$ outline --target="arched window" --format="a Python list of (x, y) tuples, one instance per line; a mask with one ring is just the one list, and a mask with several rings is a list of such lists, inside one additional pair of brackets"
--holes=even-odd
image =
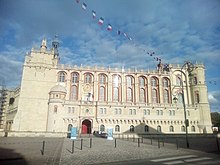
[(194, 132), (195, 132), (195, 126), (191, 126), (191, 131)]
[(106, 81), (106, 76), (104, 74), (100, 74), (99, 77), (99, 84), (101, 85), (105, 85)]
[(100, 127), (100, 131), (103, 132), (105, 131), (105, 126), (102, 124)]
[(130, 132), (134, 132), (134, 126), (132, 124), (130, 127)]
[(161, 127), (159, 124), (157, 127), (157, 132), (162, 132)]
[(195, 94), (195, 103), (199, 103), (200, 102), (199, 91), (196, 91)]
[(147, 102), (147, 81), (145, 77), (141, 76), (139, 78), (139, 101), (142, 102)]
[(170, 103), (170, 94), (171, 96), (170, 91), (170, 82), (168, 78), (163, 78), (162, 82), (163, 80), (163, 99), (164, 103)]
[(149, 126), (147, 125), (145, 125), (144, 130), (144, 132), (149, 132)]
[(73, 127), (72, 124), (69, 124), (68, 126), (68, 130), (66, 131), (70, 132), (72, 127)]
[(78, 83), (79, 81), (79, 74), (75, 72), (73, 73), (72, 74), (72, 83)]
[(185, 126), (181, 126), (181, 131), (183, 132), (187, 131), (185, 129)]
[(117, 125), (115, 127), (115, 132), (120, 132), (120, 127), (121, 126)]
[(120, 97), (121, 85), (121, 77), (118, 75), (113, 75), (113, 101), (120, 101), (121, 99), (120, 100), (121, 95)]
[(58, 73), (58, 82), (65, 82), (65, 76), (66, 76), (65, 72), (62, 71)]
[(74, 84), (71, 88), (71, 100), (72, 100), (76, 101), (78, 98), (78, 87), (75, 85)]
[(106, 100), (106, 96), (107, 82), (107, 76), (104, 74), (99, 74), (99, 101), (105, 101)]
[(127, 97), (127, 101), (131, 101), (132, 102), (133, 101), (133, 97), (134, 83), (134, 78), (131, 76), (126, 76), (126, 85)]
[(105, 101), (105, 87), (101, 86), (99, 90), (99, 100), (101, 101)]
[(152, 95), (152, 103), (159, 103), (160, 102), (159, 99), (159, 82), (157, 78), (156, 77), (152, 77), (151, 80)]
[(90, 73), (85, 73), (84, 76), (85, 80), (84, 78), (85, 83), (92, 83), (92, 74)]
[(170, 133), (171, 132), (174, 132), (174, 127), (171, 125), (169, 128)]

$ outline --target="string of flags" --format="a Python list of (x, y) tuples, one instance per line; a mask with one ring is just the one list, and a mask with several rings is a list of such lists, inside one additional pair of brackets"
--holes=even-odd
[[(133, 43), (133, 38), (128, 34), (127, 33), (120, 30), (116, 28), (113, 29), (113, 28), (112, 24), (108, 23), (107, 22), (106, 30), (110, 32), (115, 32), (117, 35), (122, 36), (129, 41), (132, 41)], [(154, 60), (159, 61), (159, 64), (157, 66), (158, 70), (160, 68), (167, 70), (165, 69), (167, 68), (162, 68), (163, 67), (162, 60), (160, 57), (157, 57), (155, 52), (151, 52), (141, 48), (140, 49), (146, 53), (147, 53), (148, 56), (153, 58)], [(91, 13), (92, 19), (96, 20), (97, 19), (97, 21), (98, 25), (103, 26), (104, 26), (105, 22), (105, 21), (104, 17), (99, 17), (99, 18), (98, 20), (97, 18), (97, 14), (95, 10), (91, 10)], [(84, 2), (81, 3), (80, 0), (76, 0), (76, 3), (81, 6), (82, 10), (87, 11), (88, 11), (88, 7), (86, 3)], [(166, 64), (165, 66), (167, 66)]]

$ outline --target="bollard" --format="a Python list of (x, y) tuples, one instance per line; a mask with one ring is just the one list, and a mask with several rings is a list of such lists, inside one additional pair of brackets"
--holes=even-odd
[(158, 136), (158, 148), (160, 148), (160, 141)]
[(178, 144), (178, 139), (176, 139), (176, 143), (177, 149), (177, 151), (179, 147)]
[(129, 137), (127, 133), (127, 139), (129, 142)]
[(135, 140), (135, 138), (133, 134), (133, 143)]
[(72, 155), (74, 152), (74, 139), (72, 142)]
[(164, 146), (164, 136), (163, 138), (163, 148)]
[(140, 147), (140, 138), (138, 138), (138, 147)]
[(116, 137), (115, 139), (115, 149), (116, 147)]
[(43, 143), (42, 149), (41, 152), (43, 156), (44, 154), (45, 142), (44, 140)]
[(153, 144), (152, 140), (152, 136), (150, 136), (151, 142), (151, 146)]
[(82, 149), (83, 143), (83, 139), (81, 139), (81, 151)]
[(90, 148), (92, 148), (92, 138), (90, 138)]
[(218, 151), (220, 150), (219, 145), (218, 137), (217, 135), (216, 140)]

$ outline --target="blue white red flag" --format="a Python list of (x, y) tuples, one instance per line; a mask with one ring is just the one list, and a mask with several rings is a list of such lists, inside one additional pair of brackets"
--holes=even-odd
[(112, 29), (112, 27), (109, 23), (107, 29), (107, 30), (111, 31)]
[(93, 18), (96, 18), (96, 13), (93, 9), (92, 11), (92, 14)]
[(87, 6), (84, 2), (82, 5), (82, 9), (86, 10)]
[(99, 25), (102, 25), (104, 22), (104, 18), (100, 17), (99, 21), (98, 22)]

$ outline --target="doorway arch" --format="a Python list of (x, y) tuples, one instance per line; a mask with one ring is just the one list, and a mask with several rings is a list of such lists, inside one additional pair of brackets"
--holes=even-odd
[(84, 134), (91, 134), (91, 121), (87, 119), (86, 119), (82, 121), (82, 128), (81, 133)]

